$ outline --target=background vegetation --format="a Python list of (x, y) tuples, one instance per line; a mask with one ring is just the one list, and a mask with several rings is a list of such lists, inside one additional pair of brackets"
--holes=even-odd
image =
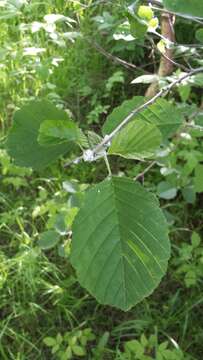
[[(197, 170), (203, 160), (202, 132), (196, 129), (184, 129), (172, 139), (172, 149), (145, 175), (138, 179), (158, 196), (170, 227), (170, 236), (172, 244), (172, 254), (167, 275), (154, 293), (127, 313), (99, 305), (78, 283), (69, 262), (71, 226), (85, 188), (90, 184), (104, 179), (107, 174), (104, 163), (72, 165), (64, 170), (62, 160), (45, 171), (37, 172), (15, 166), (4, 149), (4, 141), (12, 120), (13, 111), (32, 99), (47, 99), (69, 112), (84, 130), (90, 129), (99, 133), (106, 116), (116, 106), (135, 95), (144, 95), (148, 85), (142, 83), (132, 85), (131, 81), (139, 76), (156, 73), (160, 62), (160, 54), (151, 48), (149, 38), (144, 42), (128, 41), (128, 29), (122, 28), (125, 17), (122, 5), (125, 1), (67, 1), (59, 0), (33, 1), (20, 0), (16, 1), (0, 1), (0, 19), (1, 23), (0, 42), (0, 115), (1, 137), (0, 160), (0, 230), (0, 358), (8, 360), (79, 359), (182, 359), (202, 359), (203, 327), (202, 297), (203, 251), (202, 239), (203, 229), (203, 173)], [(181, 73), (183, 67), (202, 65), (202, 49), (197, 43), (195, 32), (201, 27), (198, 23), (179, 18), (175, 24), (176, 39), (182, 45), (174, 49), (174, 58), (181, 66), (174, 66), (174, 72)], [(182, 85), (174, 92), (174, 98), (181, 111), (188, 116), (196, 115), (196, 125), (203, 126), (203, 116), (200, 111), (203, 76), (198, 76), (193, 82)], [(147, 164), (114, 159), (111, 164), (113, 172), (135, 177), (142, 172)], [(57, 246), (43, 250), (38, 241), (41, 233), (55, 228), (61, 237)]]

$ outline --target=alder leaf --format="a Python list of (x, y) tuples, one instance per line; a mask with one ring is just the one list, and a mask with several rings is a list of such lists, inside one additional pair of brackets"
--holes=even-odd
[(144, 97), (140, 96), (136, 96), (132, 98), (132, 99), (124, 101), (121, 105), (115, 108), (112, 112), (107, 118), (102, 128), (102, 131), (104, 135), (109, 134), (129, 115), (129, 113), (144, 103), (145, 99)]
[(61, 144), (65, 142), (71, 142), (80, 143), (81, 141), (81, 135), (85, 136), (83, 135), (85, 134), (81, 134), (81, 129), (71, 120), (67, 119), (67, 121), (61, 120), (47, 120), (43, 121), (41, 125), (40, 124), (38, 139), (39, 144), (43, 146), (49, 146)]
[(75, 219), (73, 226), (73, 233), (71, 262), (75, 269), (80, 283), (101, 303), (111, 305), (126, 311), (151, 293), (159, 283), (166, 271), (170, 252), (170, 245), (168, 237), (168, 230), (165, 218), (154, 195), (148, 192), (138, 183), (123, 177), (112, 177), (87, 190), (83, 205)]
[(201, 0), (163, 0), (163, 4), (166, 9), (173, 12), (178, 13), (189, 16), (196, 17), (203, 17), (203, 1)]
[[(153, 124), (157, 126), (161, 132), (164, 139), (169, 137), (173, 135), (178, 129), (183, 122), (183, 117), (179, 109), (166, 100), (164, 99), (158, 99), (156, 102), (144, 110), (133, 116), (131, 121), (136, 119), (140, 119)], [(129, 100), (123, 102), (119, 107), (115, 108), (111, 114), (107, 117), (106, 121), (103, 126), (103, 134), (108, 134), (112, 132), (130, 113), (143, 104), (148, 100), (143, 97), (137, 96)]]
[(138, 114), (137, 117), (138, 118), (146, 121), (157, 126), (161, 132), (164, 139), (165, 139), (172, 136), (178, 129), (183, 122), (183, 117), (181, 113), (178, 108), (167, 101), (168, 100), (162, 99), (158, 99), (156, 102), (143, 111)]
[(147, 123), (141, 120), (134, 120), (127, 125), (115, 136), (109, 149), (108, 153), (112, 155), (113, 154), (123, 156), (124, 158), (142, 160), (146, 158), (152, 158), (155, 152), (159, 147), (161, 143), (162, 138), (161, 134), (159, 130), (155, 125)]
[(38, 135), (41, 124), (45, 121), (58, 120), (66, 122), (69, 121), (68, 116), (65, 111), (57, 109), (56, 107), (47, 101), (43, 100), (41, 101), (33, 101), (23, 107), (14, 114), (13, 125), (9, 132), (6, 145), (8, 153), (14, 160), (16, 165), (20, 166), (31, 167), (35, 169), (42, 169), (57, 159), (62, 155), (70, 151), (74, 146), (72, 142), (66, 142), (66, 143), (49, 146), (41, 146), (38, 142)]

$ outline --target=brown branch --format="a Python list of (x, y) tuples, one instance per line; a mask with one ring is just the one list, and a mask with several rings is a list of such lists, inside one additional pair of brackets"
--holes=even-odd
[(103, 55), (107, 58), (123, 66), (129, 70), (136, 70), (137, 68), (137, 66), (122, 59), (118, 57), (113, 55), (108, 52), (98, 44), (95, 42), (89, 41), (88, 39), (89, 44), (95, 48), (97, 50)]
[[(175, 35), (173, 26), (174, 20), (174, 16), (170, 14), (164, 12), (161, 16), (161, 33), (163, 37), (167, 39), (174, 44), (175, 40)], [(174, 64), (173, 61), (173, 50), (171, 49), (166, 48), (165, 54), (162, 55), (161, 58), (159, 67), (157, 75), (160, 77), (164, 77), (170, 75), (173, 71)], [(153, 82), (148, 88), (145, 95), (150, 98), (154, 96), (158, 91), (159, 90), (158, 86), (158, 82)]]

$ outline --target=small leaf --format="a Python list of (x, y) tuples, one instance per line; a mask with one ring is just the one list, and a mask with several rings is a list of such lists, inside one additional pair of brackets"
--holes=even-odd
[(196, 195), (193, 184), (192, 186), (188, 186), (184, 188), (181, 190), (182, 192), (183, 197), (185, 201), (189, 204), (194, 204), (196, 200)]
[(72, 350), (70, 346), (69, 345), (64, 353), (62, 360), (65, 360), (72, 359)]
[(78, 356), (81, 357), (85, 356), (86, 352), (85, 349), (78, 345), (73, 345), (72, 348), (73, 353)]
[(173, 12), (178, 13), (185, 15), (188, 15), (194, 17), (203, 17), (203, 2), (200, 0), (163, 0), (163, 4), (166, 9)]
[(53, 248), (59, 241), (60, 237), (58, 233), (56, 231), (52, 230), (47, 230), (49, 231), (43, 232), (44, 233), (40, 234), (40, 238), (38, 242), (38, 244), (40, 248), (45, 250)]
[(146, 23), (141, 19), (138, 16), (134, 15), (135, 16), (128, 15), (128, 17), (130, 25), (130, 32), (132, 36), (136, 39), (141, 40), (143, 39), (147, 31), (148, 27)]
[(56, 344), (56, 339), (52, 337), (47, 337), (43, 339), (43, 341), (45, 344), (46, 345), (49, 347), (54, 347)]
[(190, 95), (191, 90), (191, 86), (189, 84), (185, 84), (185, 85), (182, 84), (178, 86), (178, 91), (182, 101), (185, 102), (187, 101)]
[(52, 354), (56, 354), (54, 353), (58, 352), (59, 348), (60, 348), (59, 344), (57, 344), (52, 348), (52, 352), (51, 350)]
[(193, 247), (198, 247), (200, 245), (201, 241), (201, 239), (198, 233), (194, 232), (192, 234), (191, 240)]
[(196, 39), (200, 42), (203, 43), (203, 28), (199, 29), (198, 29), (195, 34)]
[(167, 182), (163, 182), (165, 181), (159, 183), (157, 189), (157, 193), (160, 198), (170, 200), (175, 198), (177, 194), (177, 188), (173, 187), (172, 185)]
[(132, 354), (137, 356), (135, 357), (139, 357), (139, 358), (143, 356), (145, 349), (143, 345), (137, 340), (130, 340), (125, 343), (125, 348), (126, 352), (130, 352)]
[(63, 338), (61, 334), (59, 332), (56, 337), (56, 341), (58, 345), (59, 343), (59, 345), (63, 342)]
[(59, 120), (66, 122), (68, 119), (66, 112), (58, 109), (49, 102), (43, 100), (41, 101), (33, 101), (23, 107), (14, 114), (13, 125), (9, 132), (7, 140), (7, 149), (9, 154), (14, 160), (16, 165), (35, 168), (33, 169), (42, 169), (57, 159), (62, 155), (70, 151), (74, 146), (70, 143), (60, 144), (48, 147), (41, 146), (37, 141), (39, 129), (43, 121), (48, 119), (53, 120)]
[(124, 129), (119, 132), (114, 138), (108, 152), (110, 154), (114, 154), (122, 156), (126, 158), (142, 160), (146, 158), (151, 158), (160, 145), (162, 137), (160, 132), (156, 126), (145, 122), (140, 120), (134, 120), (124, 127)]
[(189, 82), (192, 86), (201, 87), (203, 86), (203, 74), (199, 73), (201, 74), (197, 74), (193, 76), (191, 76), (191, 79), (190, 77)]
[(73, 234), (71, 258), (71, 262), (75, 269), (80, 283), (95, 296), (100, 303), (114, 306), (126, 311), (152, 292), (165, 274), (170, 253), (170, 245), (167, 234), (168, 230), (166, 221), (159, 207), (156, 197), (148, 192), (139, 184), (127, 178), (113, 177), (102, 182), (87, 191), (84, 202), (73, 224)]
[(203, 192), (203, 166), (202, 164), (198, 164), (196, 168), (195, 169), (195, 175), (194, 182), (195, 190), (198, 194), (199, 193)]
[(140, 84), (138, 83), (149, 84), (155, 82), (159, 80), (159, 76), (156, 74), (153, 74), (149, 75), (143, 75), (136, 78), (130, 83), (133, 84)]

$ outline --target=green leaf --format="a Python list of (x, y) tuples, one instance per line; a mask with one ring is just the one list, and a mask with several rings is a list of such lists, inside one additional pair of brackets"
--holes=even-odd
[(40, 234), (40, 240), (39, 238), (38, 244), (40, 248), (45, 250), (53, 248), (59, 241), (60, 237), (58, 233), (56, 231), (52, 230), (49, 230)]
[(46, 120), (53, 120), (68, 121), (68, 115), (62, 110), (57, 109), (55, 106), (48, 102), (43, 100), (44, 101), (34, 101), (24, 106), (14, 114), (13, 124), (11, 129), (9, 132), (7, 140), (7, 149), (9, 154), (14, 160), (16, 165), (35, 168), (33, 169), (41, 169), (54, 161), (62, 155), (70, 151), (73, 146), (73, 143), (67, 143), (55, 145), (45, 147), (40, 145), (37, 140), (38, 136), (38, 132), (42, 123)]
[(151, 293), (159, 283), (166, 270), (170, 252), (170, 246), (166, 221), (155, 196), (149, 193), (139, 184), (127, 178), (113, 177), (93, 187), (86, 192), (85, 201), (77, 216), (73, 225), (73, 233), (71, 262), (75, 269), (80, 283), (101, 303), (111, 305), (126, 311)]
[(203, 28), (201, 28), (197, 30), (195, 34), (196, 39), (200, 42), (203, 43)]
[(188, 84), (184, 85), (182, 84), (178, 86), (178, 91), (182, 101), (185, 102), (187, 101), (190, 95), (191, 91), (191, 86)]
[(203, 17), (203, 4), (202, 0), (163, 0), (163, 4), (166, 9), (173, 12), (178, 13), (185, 15), (188, 15), (194, 17)]
[(183, 118), (180, 112), (174, 105), (170, 104), (167, 100), (163, 99), (158, 99), (154, 104), (150, 106), (145, 110), (137, 115), (139, 119), (140, 118), (157, 126), (161, 132), (164, 139), (169, 137), (173, 135), (177, 130), (183, 122)]
[(85, 356), (86, 352), (85, 349), (78, 345), (73, 345), (72, 348), (73, 353), (78, 356), (81, 357)]
[(143, 39), (147, 31), (148, 27), (145, 21), (144, 21), (137, 16), (135, 14), (134, 16), (128, 15), (128, 17), (130, 25), (130, 32), (132, 36), (136, 39), (141, 40)]
[(144, 353), (145, 349), (143, 345), (137, 340), (130, 340), (125, 343), (125, 348), (126, 352), (130, 353), (137, 356), (142, 357), (142, 356)]
[(194, 248), (198, 247), (200, 245), (201, 241), (200, 235), (198, 233), (194, 232), (193, 231), (191, 239), (192, 245)]
[(159, 76), (156, 74), (152, 74), (148, 75), (143, 75), (136, 78), (130, 83), (133, 84), (139, 84), (141, 83), (146, 84), (150, 84), (159, 80)]
[[(153, 124), (157, 126), (161, 132), (164, 139), (169, 137), (173, 135), (181, 125), (183, 121), (183, 117), (180, 111), (174, 105), (170, 104), (167, 100), (163, 99), (158, 99), (155, 103), (139, 113), (133, 117), (131, 121), (135, 119), (140, 119)], [(107, 117), (106, 121), (103, 126), (103, 134), (108, 134), (112, 132), (131, 112), (143, 104), (148, 100), (143, 97), (135, 97), (130, 100), (124, 101), (119, 107), (115, 108), (111, 114)]]
[(68, 119), (67, 121), (61, 120), (46, 120), (42, 122), (40, 126), (39, 131), (38, 141), (40, 145), (45, 146), (49, 146), (61, 144), (65, 142), (73, 142), (80, 143), (81, 135), (81, 131), (77, 125), (72, 121)]
[(107, 118), (103, 126), (102, 131), (104, 135), (109, 134), (129, 115), (129, 113), (144, 103), (145, 99), (145, 98), (140, 96), (136, 96), (132, 98), (132, 99), (124, 101), (120, 106), (116, 107), (113, 111)]
[(201, 74), (197, 74), (193, 76), (189, 79), (189, 82), (192, 86), (201, 87), (203, 86), (203, 74), (199, 73)]
[(196, 195), (195, 190), (193, 184), (191, 187), (191, 185), (186, 187), (181, 190), (182, 192), (183, 197), (186, 202), (190, 204), (194, 204), (196, 200)]
[(124, 129), (119, 132), (114, 138), (108, 152), (110, 154), (116, 154), (125, 157), (125, 158), (142, 160), (146, 158), (151, 158), (155, 153), (159, 146), (160, 146), (162, 137), (160, 132), (156, 126), (145, 122), (140, 120), (134, 120), (124, 127)]
[(203, 165), (200, 164), (199, 163), (195, 169), (195, 176), (194, 181), (195, 191), (199, 193), (203, 192)]
[(176, 188), (169, 183), (164, 181), (159, 183), (157, 189), (157, 193), (160, 198), (170, 200), (175, 198), (177, 194), (177, 188)]
[(56, 339), (52, 337), (47, 337), (43, 339), (43, 341), (45, 344), (46, 345), (49, 347), (52, 347), (56, 345)]

